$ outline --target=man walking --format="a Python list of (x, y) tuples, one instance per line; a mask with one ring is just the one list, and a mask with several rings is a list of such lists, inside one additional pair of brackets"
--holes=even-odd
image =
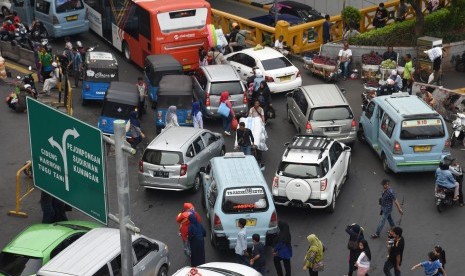
[(246, 128), (244, 122), (240, 122), (238, 130), (236, 132), (236, 143), (235, 147), (236, 149), (240, 148), (241, 151), (246, 155), (252, 155), (252, 148), (254, 145), (254, 138), (252, 133), (250, 129)]
[(245, 227), (246, 223), (246, 219), (242, 218), (241, 217), (238, 221), (238, 226), (240, 230), (238, 234), (235, 249), (237, 263), (242, 264), (247, 266), (249, 265), (249, 261), (247, 259), (247, 254), (248, 256), (247, 249), (247, 233)]
[(383, 179), (381, 183), (383, 186), (383, 191), (381, 197), (379, 199), (379, 203), (381, 206), (381, 213), (382, 218), (377, 227), (376, 233), (371, 236), (374, 239), (379, 238), (381, 232), (387, 219), (391, 227), (394, 227), (395, 225), (391, 215), (393, 207), (393, 203), (395, 204), (400, 214), (402, 215), (403, 211), (400, 205), (397, 200), (395, 195), (393, 191), (390, 187), (390, 183), (388, 179)]
[(72, 88), (77, 88), (81, 77), (82, 63), (82, 57), (80, 53), (78, 52), (77, 48), (73, 47), (73, 58), (72, 65), (74, 76), (74, 87)]
[(410, 54), (406, 54), (405, 58), (406, 62), (402, 76), (403, 80), (403, 86), (404, 90), (408, 92), (410, 95), (412, 92), (413, 77), (412, 73), (413, 67), (412, 59)]
[(388, 253), (388, 258), (385, 263), (383, 269), (385, 276), (392, 276), (391, 271), (394, 267), (394, 276), (401, 276), (400, 265), (401, 267), (403, 253), (404, 249), (404, 240), (402, 236), (402, 232), (403, 232), (402, 228), (398, 227), (393, 227), (389, 232), (389, 238), (387, 242)]

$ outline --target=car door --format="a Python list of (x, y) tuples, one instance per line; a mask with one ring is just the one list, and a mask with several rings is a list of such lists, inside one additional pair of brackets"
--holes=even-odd
[(202, 110), (204, 110), (205, 106), (206, 97), (205, 92), (207, 81), (204, 73), (202, 69), (198, 68), (195, 72), (193, 76), (194, 82), (194, 96), (199, 102), (201, 106)]
[(333, 174), (334, 175), (336, 180), (335, 182), (338, 186), (338, 190), (340, 189), (343, 176), (345, 175), (345, 166), (344, 159), (342, 155), (343, 151), (343, 149), (342, 145), (338, 142), (334, 142), (331, 147), (330, 150), (330, 155), (331, 165), (334, 169)]
[[(379, 129), (379, 134), (378, 138), (379, 144), (379, 150), (384, 152), (386, 153), (390, 153), (392, 152), (394, 147), (394, 143), (393, 139), (391, 139), (393, 131), (396, 125), (394, 120), (386, 113), (384, 113), (383, 118), (382, 116), (381, 123)], [(387, 158), (389, 158), (390, 154), (386, 154)]]
[(200, 168), (205, 167), (210, 159), (208, 157), (208, 153), (205, 147), (205, 145), (200, 135), (193, 141), (192, 145), (194, 149), (195, 153), (195, 155), (192, 159), (189, 165), (189, 170), (194, 174), (198, 174), (196, 173), (200, 171)]
[(300, 133), (305, 133), (306, 129), (307, 119), (309, 115), (308, 104), (307, 100), (303, 92), (301, 91), (298, 95), (296, 118), (296, 125), (300, 131)]
[(207, 191), (206, 192), (206, 200), (207, 216), (210, 221), (210, 225), (212, 226), (214, 225), (213, 221), (215, 213), (215, 206), (218, 195), (217, 185), (216, 180), (212, 171), (210, 175), (210, 181), (211, 181)]
[(154, 247), (152, 243), (148, 240), (142, 237), (133, 242), (132, 247), (133, 245), (134, 267), (134, 275), (143, 276), (147, 276), (154, 275), (157, 265), (156, 253), (153, 249)]
[(205, 149), (207, 153), (206, 163), (202, 163), (202, 167), (206, 167), (210, 159), (217, 156), (219, 156), (222, 148), (221, 144), (216, 141), (220, 140), (212, 133), (208, 131), (207, 131), (201, 134), (201, 136), (203, 140), (206, 147)]
[(238, 73), (242, 81), (246, 81), (248, 76), (252, 75), (253, 74), (252, 67), (250, 67), (251, 63), (252, 63), (251, 59), (254, 60), (251, 57), (243, 53), (238, 53), (228, 58), (228, 60)]
[(377, 115), (377, 111), (378, 111), (376, 103), (372, 100), (368, 105), (366, 109), (362, 114), (361, 117), (360, 122), (362, 126), (365, 138), (369, 144), (373, 146), (374, 142), (374, 138), (377, 136), (373, 133), (375, 129), (377, 131), (375, 127), (376, 123), (374, 119), (376, 119)]

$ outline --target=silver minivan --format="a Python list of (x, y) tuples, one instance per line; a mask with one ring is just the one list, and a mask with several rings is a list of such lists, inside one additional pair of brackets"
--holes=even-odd
[(214, 157), (225, 155), (225, 148), (223, 136), (205, 129), (186, 127), (169, 127), (163, 131), (151, 142), (145, 150), (139, 164), (139, 185), (148, 188), (179, 191), (191, 189), (192, 192), (196, 192), (200, 187), (201, 180), (200, 175), (201, 169), (206, 167), (209, 161)]
[(217, 112), (220, 103), (219, 102), (220, 96), (223, 91), (228, 91), (230, 96), (229, 100), (231, 101), (235, 115), (247, 115), (248, 107), (247, 92), (245, 86), (242, 82), (240, 77), (232, 65), (209, 65), (199, 67), (194, 74), (194, 96), (200, 103), (203, 114), (208, 118), (220, 116)]
[(289, 122), (294, 124), (298, 132), (302, 134), (324, 135), (343, 143), (351, 145), (355, 142), (357, 129), (357, 123), (355, 119), (351, 108), (341, 89), (336, 84), (321, 84), (319, 85), (311, 85), (303, 86), (287, 94), (287, 118)]

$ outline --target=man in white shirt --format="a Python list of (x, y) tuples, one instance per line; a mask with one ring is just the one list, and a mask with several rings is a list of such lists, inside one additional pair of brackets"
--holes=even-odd
[(344, 44), (344, 48), (340, 50), (338, 55), (340, 63), (341, 63), (342, 67), (343, 79), (346, 80), (349, 76), (349, 66), (351, 61), (352, 53), (351, 49), (349, 49), (349, 45), (346, 41)]
[(248, 253), (247, 252), (247, 233), (245, 227), (247, 220), (241, 217), (238, 221), (238, 226), (240, 229), (239, 234), (238, 232), (237, 240), (235, 248), (236, 257), (237, 261), (239, 264), (248, 265), (249, 263), (248, 259), (247, 258)]
[(278, 40), (276, 40), (274, 46), (275, 50), (279, 51), (280, 52), (285, 56), (286, 56), (290, 53), (289, 52), (286, 48), (288, 47), (286, 45), (285, 47), (285, 42), (283, 42), (283, 35), (280, 35)]

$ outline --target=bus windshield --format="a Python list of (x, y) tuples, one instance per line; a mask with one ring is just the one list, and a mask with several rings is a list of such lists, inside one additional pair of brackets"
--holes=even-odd
[(166, 12), (157, 14), (157, 17), (159, 24), (161, 32), (166, 33), (195, 29), (200, 29), (205, 27), (207, 19), (208, 13), (208, 8), (197, 8), (197, 9)]
[(63, 13), (78, 10), (83, 9), (84, 7), (82, 0), (55, 0), (56, 12), (59, 13)]

